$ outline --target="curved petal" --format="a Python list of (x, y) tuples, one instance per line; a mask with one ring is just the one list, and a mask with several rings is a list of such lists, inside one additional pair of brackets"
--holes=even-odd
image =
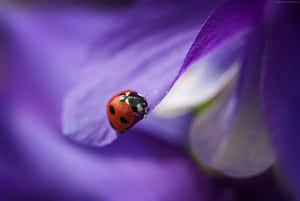
[(245, 32), (239, 34), (232, 39), (226, 42), (203, 58), (197, 62), (194, 63), (176, 82), (168, 94), (159, 104), (154, 111), (158, 116), (169, 117), (180, 115), (192, 111), (196, 106), (204, 103), (210, 100), (234, 78), (238, 71), (238, 61), (241, 56), (241, 53), (247, 38), (247, 33)]
[[(24, 100), (44, 109), (43, 113), (60, 128), (60, 119), (55, 116), (60, 113), (61, 107), (61, 99), (63, 95), (77, 76), (78, 72), (81, 67), (81, 63), (92, 43), (98, 35), (108, 28), (103, 23), (113, 19), (106, 13), (99, 14), (94, 10), (84, 8), (72, 7), (66, 12), (65, 8), (38, 9), (38, 7), (31, 7), (21, 8), (7, 7), (3, 16), (5, 20), (4, 28), (5, 38), (2, 48), (1, 55), (5, 65), (5, 89), (15, 100)], [(151, 129), (155, 125), (155, 132), (155, 136), (161, 136), (158, 127), (168, 134), (162, 137), (172, 143), (183, 144), (182, 130), (187, 128), (190, 118), (181, 118), (177, 120), (179, 130), (174, 128), (170, 129), (162, 125), (156, 126), (161, 123), (156, 119), (150, 116), (144, 128)], [(52, 19), (53, 15), (60, 17), (59, 24)], [(173, 119), (164, 121), (170, 124)], [(99, 24), (99, 18), (105, 22)], [(48, 103), (52, 107), (45, 107)]]
[[(66, 196), (64, 200), (80, 200), (78, 197), (74, 199), (74, 195), (81, 196), (85, 195), (87, 200), (110, 200), (114, 201), (135, 200), (145, 200), (149, 201), (166, 200), (182, 201), (183, 200), (207, 200), (211, 194), (211, 187), (210, 180), (199, 173), (198, 169), (194, 165), (182, 151), (182, 150), (164, 143), (148, 137), (143, 133), (137, 133), (100, 150), (75, 146), (60, 136), (40, 118), (39, 114), (35, 112), (27, 105), (15, 105), (18, 107), (10, 113), (13, 121), (11, 125), (12, 135), (23, 153), (22, 158), (24, 170), (26, 170), (26, 174), (34, 178), (34, 181), (41, 186), (48, 186), (48, 193), (53, 193)], [(41, 191), (47, 196), (47, 187), (45, 192)], [(33, 190), (37, 186), (32, 186)]]
[[(263, 1), (248, 1), (241, 3), (237, 1), (228, 1), (211, 15), (203, 26), (184, 62), (184, 58), (201, 24), (205, 16), (210, 9), (207, 2), (200, 5), (194, 4), (176, 3), (161, 7), (156, 7), (152, 4), (137, 8), (129, 16), (124, 16), (121, 21), (124, 25), (115, 27), (108, 34), (101, 37), (91, 58), (87, 64), (88, 68), (81, 77), (81, 81), (72, 89), (65, 99), (63, 111), (63, 133), (82, 143), (99, 146), (103, 146), (114, 140), (117, 136), (107, 120), (105, 109), (108, 100), (115, 94), (122, 90), (127, 89), (135, 90), (144, 95), (147, 100), (151, 111), (160, 102), (174, 83), (190, 65), (216, 47), (235, 35), (250, 28), (248, 27), (257, 21), (258, 11), (262, 10)], [(139, 17), (143, 12), (143, 18)], [(209, 2), (213, 5), (214, 1)]]
[(249, 43), (246, 51), (244, 57), (243, 65), (237, 82), (232, 89), (227, 90), (219, 102), (208, 112), (202, 116), (197, 117), (193, 123), (191, 130), (190, 142), (194, 151), (196, 152), (200, 160), (209, 166), (227, 175), (234, 177), (248, 177), (259, 173), (265, 170), (271, 166), (275, 159), (268, 136), (261, 108), (261, 104), (259, 99), (260, 95), (260, 87), (259, 83), (261, 71), (260, 63), (262, 58), (263, 46), (264, 40), (259, 31), (249, 39)]
[(300, 179), (298, 171), (300, 167), (299, 152), (300, 139), (299, 134), (300, 129), (299, 118), (300, 107), (299, 103), (300, 99), (299, 92), (300, 82), (300, 73), (299, 68), (300, 62), (299, 58), (300, 44), (299, 37), (300, 31), (298, 23), (300, 19), (299, 14), (300, 8), (300, 4), (286, 4), (282, 3), (277, 8), (276, 17), (272, 23), (272, 27), (270, 31), (267, 45), (263, 78), (263, 97), (265, 114), (270, 132), (273, 145), (278, 157), (279, 163), (283, 170), (296, 200), (300, 199), (300, 194), (299, 183)]
[(189, 52), (184, 62), (184, 66), (181, 70), (181, 72), (185, 71), (189, 64), (197, 61), (197, 59), (206, 54), (220, 44), (220, 43), (229, 38), (233, 35), (240, 32), (242, 30), (249, 28), (250, 25), (256, 24), (261, 21), (263, 14), (266, 1), (257, 0), (251, 1), (229, 0), (225, 3), (212, 14), (205, 23), (197, 37)]

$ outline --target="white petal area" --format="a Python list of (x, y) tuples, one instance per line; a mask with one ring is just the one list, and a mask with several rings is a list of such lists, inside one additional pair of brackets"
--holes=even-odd
[(260, 78), (260, 68), (256, 57), (261, 53), (257, 47), (252, 54), (248, 53), (245, 58), (245, 63), (242, 69), (237, 84), (236, 82), (219, 97), (213, 107), (208, 110), (207, 113), (194, 119), (190, 133), (190, 142), (192, 147), (199, 159), (207, 165), (229, 176), (236, 177), (249, 177), (261, 173), (271, 166), (274, 162), (275, 158), (270, 142), (262, 112), (259, 90), (260, 88), (259, 82)]
[[(233, 177), (249, 177), (258, 174), (271, 166), (275, 159), (270, 143), (264, 121), (262, 118), (261, 110), (255, 100), (248, 101), (246, 105), (242, 105), (236, 109), (236, 102), (227, 91), (204, 116), (199, 116), (193, 121), (190, 133), (190, 143), (200, 160), (210, 167), (227, 175)], [(233, 113), (237, 109), (236, 114)], [(235, 118), (231, 118), (234, 114)]]
[(248, 32), (246, 31), (239, 34), (232, 39), (226, 42), (221, 46), (197, 62), (190, 68), (179, 78), (165, 98), (162, 101), (155, 109), (156, 115), (164, 117), (179, 116), (189, 111), (199, 104), (202, 104), (214, 97), (219, 92), (236, 76), (239, 68), (239, 58), (245, 43), (245, 40)]

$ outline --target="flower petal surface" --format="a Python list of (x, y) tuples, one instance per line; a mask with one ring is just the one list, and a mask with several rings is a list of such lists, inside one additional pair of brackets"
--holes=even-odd
[(248, 32), (243, 32), (233, 37), (231, 40), (225, 42), (214, 50), (209, 53), (197, 62), (194, 63), (177, 81), (164, 99), (159, 103), (154, 112), (157, 116), (166, 117), (180, 116), (188, 112), (192, 112), (195, 107), (208, 101), (218, 94), (237, 74), (239, 68), (238, 61), (241, 56), (247, 38)]
[(194, 151), (198, 155), (199, 159), (207, 165), (229, 176), (236, 177), (248, 177), (262, 172), (271, 166), (275, 160), (262, 112), (262, 107), (260, 99), (260, 86), (259, 82), (261, 78), (261, 64), (264, 42), (263, 34), (259, 30), (258, 33), (252, 33), (248, 43), (237, 82), (235, 82), (231, 88), (227, 89), (214, 106), (205, 114), (196, 118), (192, 125), (191, 132), (190, 142)]
[[(8, 6), (3, 14), (5, 22), (3, 28), (5, 31), (5, 39), (3, 45), (6, 63), (13, 75), (21, 75), (22, 80), (33, 83), (36, 87), (36, 89), (50, 96), (60, 98), (56, 102), (61, 101), (63, 95), (74, 80), (88, 51), (91, 47), (91, 43), (96, 40), (103, 27), (98, 22), (99, 15), (96, 10), (85, 8), (71, 7), (65, 11), (66, 7), (20, 7)], [(99, 17), (107, 19), (105, 13)]]
[[(110, 200), (114, 201), (125, 200), (141, 200), (152, 201), (161, 200), (165, 201), (172, 200), (209, 200), (211, 187), (210, 180), (204, 176), (200, 174), (198, 170), (188, 157), (182, 150), (152, 138), (143, 133), (137, 133), (126, 137), (110, 146), (100, 149), (86, 148), (74, 145), (67, 141), (62, 136), (55, 134), (55, 129), (51, 128), (38, 111), (28, 105), (15, 105), (16, 107), (10, 111), (11, 135), (22, 152), (22, 166), (25, 174), (33, 178), (33, 185), (26, 190), (27, 193), (35, 193), (34, 189), (41, 188), (39, 192), (41, 196), (46, 196), (50, 193), (50, 199), (53, 195), (57, 195), (60, 200), (62, 195), (64, 195), (63, 200)], [(14, 196), (22, 195), (20, 191)], [(14, 174), (14, 169), (12, 169), (10, 174)], [(10, 106), (14, 106), (12, 102)]]
[(299, 133), (300, 129), (299, 118), (300, 107), (299, 103), (300, 99), (299, 93), (300, 81), (300, 73), (299, 68), (300, 62), (299, 57), (300, 45), (299, 36), (300, 32), (299, 23), (300, 18), (299, 14), (300, 8), (300, 4), (293, 4), (283, 3), (278, 5), (274, 19), (272, 20), (266, 52), (263, 82), (263, 97), (265, 113), (273, 145), (278, 157), (279, 164), (283, 170), (289, 184), (294, 195), (294, 200), (300, 200), (300, 195), (299, 182), (300, 180), (298, 171), (300, 166), (299, 153), (300, 138)]
[[(146, 97), (151, 111), (161, 101), (174, 83), (190, 65), (224, 42), (237, 34), (249, 29), (255, 22), (265, 1), (247, 1), (242, 4), (237, 1), (227, 1), (214, 11), (202, 26), (203, 21), (216, 2), (199, 4), (187, 3), (180, 4), (174, 3), (165, 7), (158, 7), (153, 4), (142, 4), (142, 7), (137, 7), (122, 17), (118, 19), (119, 24), (112, 24), (111, 31), (99, 38), (92, 55), (86, 64), (86, 69), (75, 86), (66, 97), (63, 109), (63, 133), (81, 143), (99, 146), (104, 146), (117, 138), (117, 134), (110, 126), (106, 116), (106, 104), (112, 96), (120, 91), (128, 89), (135, 90)], [(201, 27), (200, 33), (196, 36)]]
[(156, 113), (152, 113), (147, 117), (147, 121), (143, 121), (138, 124), (131, 130), (136, 131), (150, 131), (147, 133), (154, 137), (168, 142), (169, 143), (181, 146), (186, 146), (188, 143), (188, 136), (187, 134), (189, 130), (191, 122), (192, 122), (193, 114), (191, 113), (187, 113), (179, 115), (177, 115), (173, 117), (164, 117), (154, 114)]

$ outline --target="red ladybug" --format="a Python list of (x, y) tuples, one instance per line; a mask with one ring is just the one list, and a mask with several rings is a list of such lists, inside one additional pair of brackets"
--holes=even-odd
[(136, 123), (142, 119), (144, 118), (148, 111), (148, 105), (146, 99), (141, 95), (134, 91), (130, 90), (126, 90), (118, 93), (112, 97), (109, 101), (107, 105), (107, 113), (108, 119), (111, 125), (114, 129), (120, 133), (124, 132), (131, 127)]

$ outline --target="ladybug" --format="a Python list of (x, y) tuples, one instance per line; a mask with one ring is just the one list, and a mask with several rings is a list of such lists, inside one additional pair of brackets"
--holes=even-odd
[(148, 111), (148, 105), (146, 99), (135, 91), (130, 90), (126, 90), (120, 92), (115, 95), (108, 101), (107, 108), (107, 113), (108, 119), (111, 125), (114, 129), (120, 133), (124, 132), (135, 124), (139, 121), (145, 117)]

